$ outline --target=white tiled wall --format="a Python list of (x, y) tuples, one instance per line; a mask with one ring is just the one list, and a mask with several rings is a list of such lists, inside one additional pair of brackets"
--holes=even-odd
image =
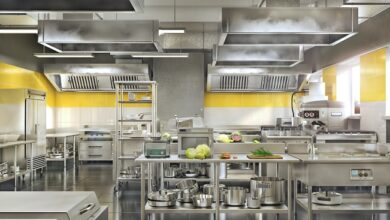
[[(95, 107), (87, 108), (85, 107), (81, 108), (77, 108), (71, 107), (73, 108), (56, 108), (55, 115), (56, 113), (56, 128), (82, 127), (84, 125), (93, 125), (97, 126), (102, 125), (114, 125), (115, 119), (115, 107)], [(146, 112), (150, 112), (150, 108), (125, 108), (124, 115), (136, 114)]]
[(277, 117), (292, 117), (291, 108), (281, 108), (267, 107), (247, 108), (249, 107), (241, 108), (223, 108), (213, 107), (211, 108), (205, 108), (204, 113), (205, 123), (210, 127), (218, 125), (275, 125)]
[(370, 130), (375, 131), (378, 133), (379, 137), (379, 142), (384, 143), (386, 142), (386, 123), (383, 117), (385, 116), (386, 108), (386, 103), (384, 102), (363, 102), (365, 103), (361, 103), (361, 125), (360, 123), (361, 130)]

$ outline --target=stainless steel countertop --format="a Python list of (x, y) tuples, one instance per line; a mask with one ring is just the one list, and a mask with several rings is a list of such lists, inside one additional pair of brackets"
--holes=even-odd
[[(147, 158), (143, 155), (134, 160), (137, 162), (150, 163), (213, 163), (217, 162), (228, 163), (240, 162), (267, 163), (296, 163), (300, 162), (300, 160), (291, 156), (287, 154), (277, 154), (283, 156), (283, 159), (249, 159), (247, 158), (247, 154), (231, 154), (231, 159), (220, 159), (220, 154), (215, 154), (212, 158), (208, 159), (201, 160), (195, 159), (188, 159), (181, 157), (177, 155), (172, 155), (171, 154), (169, 158)], [(237, 157), (237, 159), (233, 159), (233, 157)]]
[(0, 148), (14, 147), (17, 146), (28, 144), (34, 143), (37, 141), (33, 140), (28, 140), (26, 141), (22, 141), (8, 142), (0, 144)]
[(365, 154), (360, 155), (344, 154), (342, 153), (334, 154), (328, 153), (330, 154), (317, 154), (313, 156), (309, 154), (292, 154), (290, 155), (300, 160), (305, 163), (390, 163), (390, 157), (386, 156), (364, 155)]
[(79, 133), (77, 132), (72, 132), (68, 133), (60, 133), (48, 134), (47, 133), (46, 138), (62, 138), (74, 136), (79, 136)]

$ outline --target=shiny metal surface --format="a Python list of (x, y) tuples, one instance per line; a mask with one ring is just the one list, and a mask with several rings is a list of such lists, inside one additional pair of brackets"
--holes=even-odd
[[(316, 45), (334, 45), (357, 33), (358, 29), (358, 15), (357, 8), (300, 8), (294, 8), (294, 11), (290, 8), (222, 8), (222, 32), (219, 45)], [(329, 18), (337, 18), (336, 21)]]
[(192, 197), (192, 199), (194, 207), (198, 207), (203, 208), (211, 207), (213, 203), (213, 195), (205, 194), (197, 194)]
[(316, 143), (377, 143), (378, 139), (378, 134), (374, 131), (353, 131), (342, 130), (338, 131), (320, 131), (316, 133), (315, 137)]
[(268, 205), (279, 205), (284, 203), (286, 199), (286, 180), (276, 177), (256, 177), (250, 179), (250, 190), (252, 198), (255, 198), (257, 195), (259, 190), (262, 190), (261, 204)]
[[(148, 65), (144, 64), (81, 64), (44, 64), (44, 72), (46, 76), (58, 92), (59, 91), (87, 91), (91, 92), (106, 91), (115, 91), (115, 81), (146, 81), (150, 79)], [(144, 91), (148, 89), (146, 86), (138, 85), (128, 85), (124, 87), (126, 91), (131, 91), (135, 92), (140, 91)]]
[(224, 204), (226, 204), (228, 206), (241, 206), (245, 205), (247, 189), (243, 187), (233, 186), (231, 187), (227, 187), (224, 191)]
[(284, 74), (283, 72), (275, 73), (271, 74), (265, 70), (254, 68), (240, 68), (228, 67), (218, 68), (218, 66), (214, 66), (208, 65), (207, 84), (207, 91), (212, 92), (230, 92), (234, 91), (245, 92), (272, 92), (293, 91), (297, 90), (305, 77), (303, 74)]
[[(214, 199), (215, 202), (216, 196), (216, 190), (213, 184), (206, 184), (204, 185), (203, 186), (203, 192), (204, 194), (213, 195)], [(219, 184), (218, 191), (219, 189), (219, 201), (223, 201), (223, 192), (226, 188), (227, 187), (223, 184)]]
[(219, 46), (215, 45), (213, 49), (213, 66), (219, 66), (260, 67), (291, 67), (303, 61), (303, 47), (299, 46), (287, 46), (283, 47), (271, 46), (228, 46), (230, 45)]

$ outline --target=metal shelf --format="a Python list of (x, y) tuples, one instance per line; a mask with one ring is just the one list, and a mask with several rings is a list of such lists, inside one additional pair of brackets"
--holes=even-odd
[(118, 177), (117, 179), (120, 181), (139, 181), (142, 179), (138, 178), (126, 177)]
[(118, 159), (121, 160), (134, 160), (138, 157), (132, 156), (119, 156)]
[(215, 205), (213, 203), (211, 208), (198, 208), (194, 207), (191, 203), (183, 203), (177, 202), (176, 206), (170, 207), (152, 207), (147, 203), (145, 206), (145, 212), (148, 213), (207, 213), (214, 213), (216, 212)]
[[(390, 195), (385, 196), (383, 195), (375, 195), (375, 198), (371, 196), (372, 195), (367, 193), (365, 194), (359, 194), (343, 195), (343, 203), (340, 205), (331, 206), (323, 205), (312, 204), (312, 211), (314, 214), (327, 213), (390, 213)], [(297, 199), (297, 204), (307, 211), (308, 211), (308, 200), (307, 195), (299, 195)]]
[(252, 209), (245, 206), (230, 206), (222, 205), (220, 209), (220, 212), (223, 213), (233, 213), (242, 212), (250, 214), (253, 213), (268, 213), (283, 214), (287, 214), (288, 212), (288, 208), (287, 206), (283, 204), (284, 205), (269, 206), (271, 205), (265, 206), (263, 205), (261, 208), (257, 209)]
[(152, 120), (148, 119), (119, 119), (118, 122), (139, 122), (137, 123), (146, 122), (152, 122)]
[(187, 179), (193, 179), (197, 181), (198, 182), (207, 182), (211, 181), (211, 178), (205, 177), (189, 178), (190, 177), (184, 178), (176, 178), (164, 177), (164, 181), (167, 182), (175, 182)]
[[(46, 161), (64, 161), (65, 159), (65, 158), (46, 158)], [(66, 158), (68, 160), (68, 159), (72, 159), (75, 157), (72, 156), (70, 156)]]
[(133, 100), (129, 101), (119, 101), (119, 103), (123, 104), (127, 104), (142, 103), (152, 103), (152, 100)]
[[(0, 183), (5, 182), (6, 182), (15, 178), (15, 175), (13, 174), (9, 174), (8, 177), (0, 177)], [(22, 176), (26, 174), (32, 172), (29, 170), (22, 170), (24, 171), (19, 171), (16, 175), (16, 177)]]

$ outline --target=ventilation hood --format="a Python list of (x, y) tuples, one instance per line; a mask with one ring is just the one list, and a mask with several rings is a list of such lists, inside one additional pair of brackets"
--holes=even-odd
[(87, 0), (37, 0), (1, 0), (0, 11), (9, 13), (32, 12), (74, 12), (117, 12), (121, 11), (126, 12), (143, 12), (144, 2), (143, 0)]
[(273, 73), (271, 74), (267, 73), (267, 69), (259, 68), (242, 68), (220, 67), (214, 67), (210, 65), (208, 66), (207, 85), (207, 91), (210, 92), (292, 92), (297, 91), (300, 86), (306, 77), (304, 74), (297, 74)]
[[(150, 81), (148, 66), (147, 64), (44, 64), (44, 73), (45, 75), (56, 89), (58, 91), (63, 92), (68, 91), (107, 92), (115, 92), (115, 81)], [(125, 91), (140, 92), (144, 92), (150, 90), (145, 86), (132, 85), (125, 88)]]
[(290, 8), (222, 8), (222, 32), (219, 44), (222, 45), (298, 45), (317, 46), (334, 45), (344, 40), (357, 33), (358, 29), (358, 8)]
[(38, 22), (38, 43), (50, 48), (58, 52), (85, 52), (98, 53), (121, 52), (161, 52), (162, 50), (157, 40), (158, 36), (158, 21), (142, 21), (92, 20), (43, 20)]
[(251, 46), (229, 46), (231, 45), (219, 46), (215, 45), (213, 51), (213, 65), (220, 66), (244, 66), (257, 67), (255, 66), (264, 67), (274, 66), (277, 67), (291, 67), (303, 61), (303, 46), (259, 46), (255, 45)]

